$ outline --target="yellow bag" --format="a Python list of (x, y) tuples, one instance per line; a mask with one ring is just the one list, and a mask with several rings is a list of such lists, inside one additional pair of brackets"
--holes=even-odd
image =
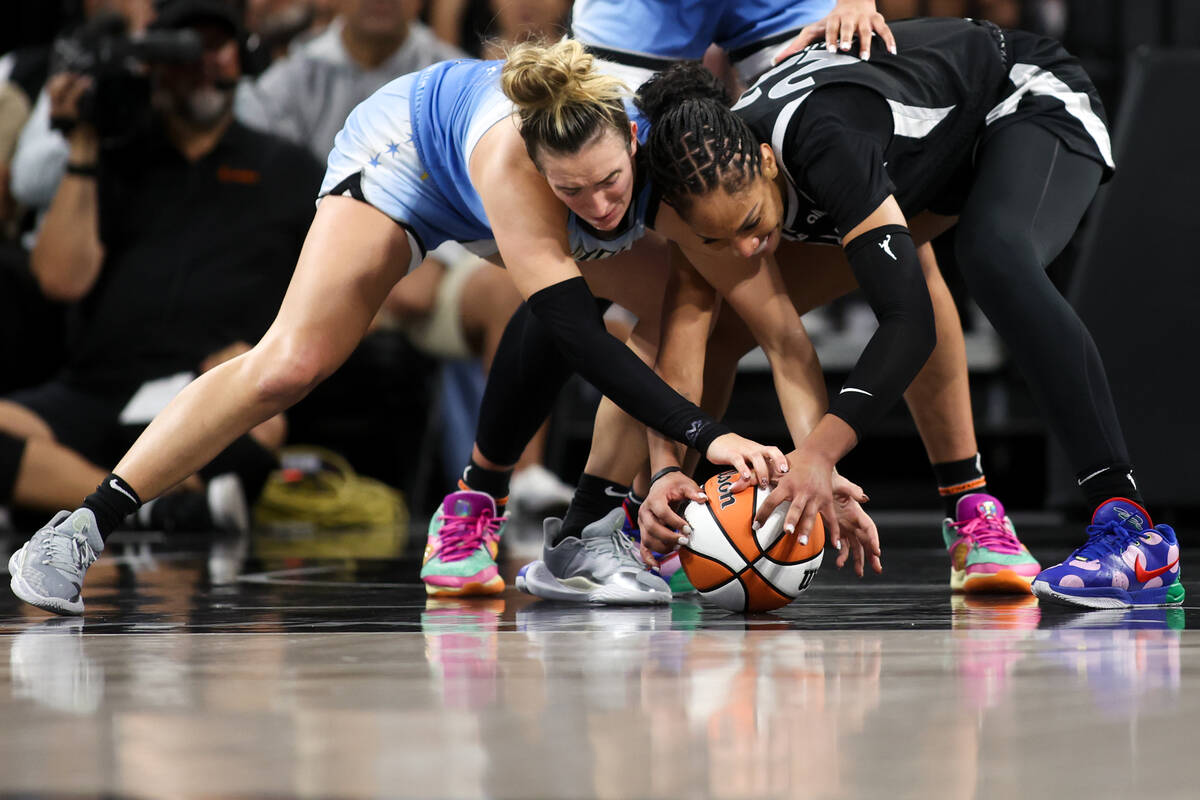
[[(290, 540), (287, 554), (296, 557), (340, 556), (373, 557), (395, 557), (402, 554), (407, 541), (409, 517), (403, 494), (378, 480), (358, 475), (342, 456), (326, 449), (313, 446), (293, 446), (281, 453), (281, 469), (272, 473), (255, 508), (254, 519), (256, 528), (274, 536), (269, 538)], [(295, 552), (296, 541), (313, 538), (317, 533), (350, 535), (315, 537), (316, 550), (329, 552)], [(263, 550), (274, 550), (267, 541), (258, 540), (255, 548), (259, 555), (267, 555)]]

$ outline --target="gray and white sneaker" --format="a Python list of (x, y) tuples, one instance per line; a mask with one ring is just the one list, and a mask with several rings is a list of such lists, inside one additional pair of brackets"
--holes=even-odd
[(673, 595), (667, 583), (649, 571), (642, 562), (632, 541), (620, 531), (625, 517), (623, 509), (618, 507), (603, 518), (585, 527), (580, 538), (570, 537), (555, 546), (550, 545), (563, 524), (559, 518), (547, 518), (544, 523), (543, 559), (522, 567), (516, 579), (517, 589), (540, 598), (559, 601), (616, 605), (648, 605), (669, 603)]
[(84, 608), (81, 591), (86, 570), (98, 558), (104, 547), (92, 512), (84, 507), (73, 512), (61, 511), (10, 557), (9, 564), (11, 590), (18, 598), (42, 609), (64, 615), (82, 615)]

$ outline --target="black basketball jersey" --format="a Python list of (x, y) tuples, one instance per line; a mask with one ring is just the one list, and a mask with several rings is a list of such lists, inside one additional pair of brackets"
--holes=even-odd
[[(904, 21), (891, 25), (900, 54), (892, 55), (877, 41), (869, 61), (825, 50), (823, 42), (805, 49), (761, 77), (733, 107), (763, 142), (770, 142), (787, 180), (783, 233), (786, 238), (835, 243), (893, 193), (907, 216), (926, 209), (969, 159), (988, 112), (1001, 92), (1008, 70), (1002, 33), (992, 24), (962, 19), (942, 18)], [(832, 87), (841, 87), (841, 92), (823, 92)], [(860, 107), (873, 105), (876, 113)]]

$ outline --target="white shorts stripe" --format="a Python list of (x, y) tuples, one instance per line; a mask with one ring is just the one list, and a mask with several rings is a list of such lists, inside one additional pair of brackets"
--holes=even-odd
[(911, 138), (922, 138), (929, 134), (956, 106), (936, 107), (920, 107), (908, 105), (893, 100), (886, 99), (892, 111), (895, 135)]
[(1106, 126), (1092, 109), (1090, 98), (1086, 93), (1073, 91), (1068, 85), (1050, 72), (1034, 65), (1017, 63), (1012, 68), (1008, 76), (1017, 89), (987, 114), (986, 121), (988, 125), (1016, 111), (1021, 99), (1027, 94), (1054, 97), (1063, 103), (1066, 111), (1079, 120), (1085, 130), (1095, 143), (1105, 163), (1111, 168), (1115, 167), (1111, 151), (1110, 139)]

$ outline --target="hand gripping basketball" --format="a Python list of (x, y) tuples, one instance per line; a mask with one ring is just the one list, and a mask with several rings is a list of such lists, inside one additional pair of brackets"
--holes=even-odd
[(738, 491), (757, 482), (760, 488), (766, 488), (772, 480), (787, 472), (789, 468), (787, 459), (778, 447), (763, 445), (733, 433), (728, 433), (720, 436), (713, 440), (705, 454), (709, 461), (715, 464), (727, 465), (737, 472), (739, 479), (733, 488)]

